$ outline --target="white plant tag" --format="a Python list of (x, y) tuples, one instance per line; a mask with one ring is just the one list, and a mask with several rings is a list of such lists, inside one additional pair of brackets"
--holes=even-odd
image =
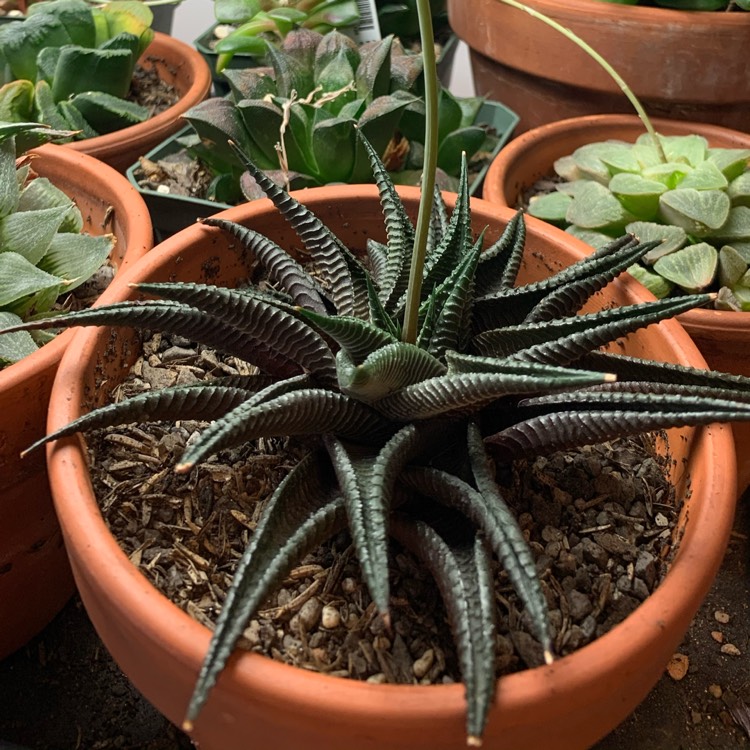
[(375, 0), (357, 0), (357, 4), (360, 16), (360, 20), (359, 24), (354, 30), (354, 39), (359, 43), (381, 39), (381, 34), (378, 20), (376, 4)]

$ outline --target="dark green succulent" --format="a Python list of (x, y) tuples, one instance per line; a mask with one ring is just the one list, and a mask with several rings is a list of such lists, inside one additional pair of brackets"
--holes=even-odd
[(158, 300), (120, 303), (84, 311), (55, 321), (67, 325), (127, 325), (184, 335), (258, 365), (262, 375), (215, 380), (151, 392), (91, 412), (36, 445), (87, 429), (144, 420), (204, 419), (212, 422), (183, 455), (176, 471), (187, 472), (212, 453), (261, 437), (304, 436), (313, 448), (274, 493), (242, 559), (226, 599), (187, 715), (187, 727), (196, 717), (248, 621), (271, 589), (303, 555), (348, 525), (369, 591), (384, 620), (389, 620), (388, 537), (390, 533), (416, 553), (436, 577), (451, 621), (467, 695), (467, 733), (474, 740), (481, 736), (494, 689), (494, 600), (489, 555), (496, 554), (517, 590), (548, 660), (552, 658), (546, 608), (531, 553), (493, 478), (493, 464), (664, 427), (750, 419), (750, 379), (602, 353), (598, 348), (635, 330), (709, 301), (709, 295), (697, 295), (575, 315), (588, 299), (653, 246), (625, 237), (544, 281), (514, 286), (524, 250), (525, 222), (519, 213), (499, 240), (483, 251), (483, 236), (473, 236), (465, 165), (456, 206), (451, 216), (438, 194), (430, 226), (415, 344), (402, 340), (414, 229), (380, 159), (362, 139), (373, 166), (385, 216), (387, 244), (370, 240), (365, 257), (357, 257), (305, 208), (246, 159), (246, 168), (299, 235), (319, 273), (312, 275), (281, 248), (254, 230), (218, 218), (204, 221), (231, 233), (264, 266), (273, 294), (254, 286), (235, 290), (193, 283), (140, 283), (137, 287)]
[[(231, 85), (231, 97), (210, 99), (190, 109), (185, 116), (199, 136), (183, 142), (216, 174), (209, 196), (230, 204), (262, 195), (236, 155), (226, 144), (227, 139), (239, 144), (258, 166), (286, 187), (314, 186), (340, 182), (351, 183), (372, 182), (368, 157), (355, 132), (359, 129), (384, 159), (398, 184), (417, 184), (421, 173), (425, 127), (424, 100), (421, 94), (422, 57), (406, 53), (392, 37), (358, 47), (352, 40), (335, 30), (324, 35), (302, 29), (288, 34), (280, 50), (270, 47), (267, 53), (273, 68), (251, 68), (224, 72)], [(492, 135), (473, 123), (484, 100), (477, 98), (460, 99), (442, 89), (439, 107), (439, 138), (438, 167), (447, 175), (458, 178), (462, 151), (471, 156), (492, 149)]]
[(137, 61), (153, 38), (150, 26), (154, 14), (144, 3), (133, 0), (115, 0), (101, 7), (95, 7), (83, 0), (52, 0), (31, 5), (27, 19), (3, 25), (0, 29), (0, 119), (13, 122), (36, 121), (60, 129), (76, 131), (75, 138), (82, 139), (114, 131), (145, 120), (150, 114), (147, 108), (126, 100)]
[(216, 19), (221, 24), (231, 24), (231, 31), (218, 41), (214, 49), (219, 53), (216, 68), (217, 72), (222, 72), (231, 61), (235, 54), (241, 53), (264, 57), (269, 43), (277, 46), (293, 29), (302, 28), (324, 33), (334, 29), (345, 29), (355, 27), (360, 20), (357, 0), (215, 0), (214, 6)]
[(698, 135), (658, 137), (661, 145), (657, 147), (650, 134), (644, 134), (633, 143), (610, 141), (587, 144), (555, 162), (555, 172), (563, 179), (552, 193), (530, 199), (529, 214), (557, 224), (597, 248), (626, 230), (644, 240), (655, 240), (661, 243), (628, 270), (658, 297), (677, 292), (717, 291), (716, 308), (750, 311), (750, 149), (710, 148), (706, 139)]

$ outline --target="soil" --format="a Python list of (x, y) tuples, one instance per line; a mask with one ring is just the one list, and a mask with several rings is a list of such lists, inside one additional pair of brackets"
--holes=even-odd
[[(0, 750), (17, 750), (11, 742), (29, 750), (188, 750), (193, 744), (143, 700), (112, 661), (93, 630), (79, 601), (75, 597), (41, 635), (0, 664)], [(747, 676), (747, 653), (750, 648), (750, 570), (750, 491), (740, 501), (734, 530), (722, 568), (711, 591), (678, 651), (687, 658), (687, 672), (681, 680), (666, 672), (647, 699), (626, 722), (594, 747), (598, 750), (678, 750), (725, 750), (729, 748), (750, 748), (747, 732), (733, 715), (748, 716), (742, 705), (750, 703), (750, 683)], [(728, 653), (727, 644), (734, 646), (741, 654)], [(712, 633), (722, 633), (723, 644)]]

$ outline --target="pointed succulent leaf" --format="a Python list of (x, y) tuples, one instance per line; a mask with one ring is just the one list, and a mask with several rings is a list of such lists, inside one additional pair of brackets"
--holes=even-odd
[(477, 274), (477, 296), (482, 296), (512, 288), (515, 283), (525, 247), (526, 229), (523, 212), (519, 210), (508, 224), (498, 240), (489, 247), (482, 255), (479, 261), (482, 272)]
[(688, 293), (698, 293), (710, 286), (715, 278), (718, 266), (718, 254), (716, 248), (705, 242), (690, 245), (660, 258), (653, 265), (653, 270), (669, 281), (677, 285)]
[(339, 386), (343, 392), (365, 402), (376, 401), (404, 387), (428, 378), (446, 374), (445, 366), (437, 359), (424, 350), (411, 344), (398, 341), (379, 348), (367, 356), (360, 364), (356, 364), (341, 350), (337, 356)]
[(557, 321), (509, 327), (487, 331), (475, 337), (474, 343), (480, 353), (487, 355), (506, 356), (552, 364), (563, 365), (574, 361), (588, 352), (636, 330), (693, 308), (707, 304), (712, 299), (710, 295), (693, 295), (684, 297), (626, 306)]
[(247, 400), (256, 386), (258, 390), (268, 385), (268, 378), (264, 376), (253, 376), (245, 382), (233, 382), (228, 379), (220, 379), (161, 389), (140, 394), (120, 402), (107, 405), (83, 415), (62, 428), (42, 438), (25, 450), (24, 455), (48, 443), (84, 431), (143, 421), (174, 420), (213, 420)]
[(254, 254), (268, 274), (270, 279), (289, 295), (293, 304), (324, 314), (326, 310), (322, 290), (317, 282), (281, 247), (255, 230), (227, 220), (215, 218), (207, 218), (202, 220), (205, 225), (218, 227), (230, 233), (240, 241), (244, 249)]
[(434, 377), (404, 388), (400, 391), (377, 402), (377, 410), (392, 420), (420, 420), (443, 415), (455, 415), (472, 413), (503, 396), (524, 394), (596, 384), (608, 380), (603, 374), (569, 370), (564, 376), (559, 374), (531, 375), (524, 372), (518, 373), (507, 372), (495, 373), (457, 373)]
[(374, 326), (385, 331), (398, 340), (401, 332), (398, 324), (388, 313), (385, 309), (379, 297), (376, 289), (371, 279), (366, 277), (370, 307), (369, 321)]
[(355, 364), (359, 364), (371, 353), (379, 348), (396, 341), (393, 335), (361, 319), (342, 315), (332, 316), (321, 315), (298, 307), (297, 313), (321, 331), (332, 338), (344, 349)]
[(149, 109), (138, 104), (111, 95), (100, 91), (85, 91), (77, 94), (70, 99), (70, 105), (80, 112), (84, 118), (96, 132), (103, 134), (109, 133), (145, 121), (150, 115)]
[[(619, 437), (672, 427), (694, 426), (726, 421), (750, 421), (750, 405), (728, 400), (666, 394), (605, 392), (601, 393), (584, 393), (556, 402), (545, 399), (532, 400), (518, 408), (521, 415), (527, 405), (532, 416), (485, 439), (493, 447), (501, 460), (508, 461), (523, 456), (535, 455), (602, 442)], [(541, 410), (547, 412), (539, 416), (534, 415)]]
[(236, 149), (238, 155), (245, 167), (276, 207), (297, 233), (305, 246), (309, 250), (328, 281), (332, 300), (339, 314), (366, 317), (369, 307), (365, 278), (366, 272), (359, 262), (335, 235), (308, 209), (293, 198), (258, 169), (241, 150)]
[(300, 462), (279, 486), (266, 507), (238, 566), (224, 602), (186, 714), (185, 724), (189, 728), (205, 703), (211, 690), (253, 613), (259, 608), (270, 591), (296, 563), (302, 557), (345, 525), (344, 507), (327, 457), (323, 451), (311, 454)]
[(344, 438), (366, 443), (377, 440), (392, 431), (392, 424), (367, 406), (341, 394), (321, 389), (308, 388), (281, 395), (257, 405), (252, 400), (242, 404), (211, 424), (194, 444), (189, 447), (177, 468), (178, 472), (187, 472), (197, 463), (210, 455), (220, 451), (260, 437), (275, 437), (332, 433)]
[(457, 650), (462, 679), (466, 687), (467, 713), (466, 728), (469, 745), (480, 745), (495, 687), (494, 664), (494, 648), (495, 610), (490, 562), (483, 542), (466, 523), (452, 519), (438, 531), (431, 524), (436, 522), (432, 516), (427, 522), (398, 514), (393, 521), (390, 529), (396, 539), (421, 559), (436, 580), (447, 612)]
[(37, 265), (47, 252), (52, 241), (69, 212), (69, 206), (54, 206), (47, 208), (43, 208), (27, 211), (18, 210), (0, 219), (0, 247), (3, 252), (13, 252), (23, 257), (33, 265)]
[(660, 243), (642, 257), (641, 262), (647, 265), (651, 265), (661, 257), (675, 251), (683, 246), (687, 240), (687, 233), (680, 227), (649, 222), (634, 222), (626, 226), (626, 231), (642, 242), (658, 241)]
[(348, 446), (333, 436), (326, 437), (325, 443), (344, 498), (349, 526), (367, 587), (380, 613), (387, 617), (389, 605), (388, 559), (387, 528), (395, 481), (404, 466), (423, 442), (424, 437), (414, 425), (407, 425), (398, 432), (376, 453), (357, 446)]
[(292, 360), (324, 382), (331, 382), (335, 372), (335, 358), (324, 340), (307, 325), (296, 318), (291, 309), (272, 298), (250, 290), (234, 290), (210, 285), (182, 283), (142, 283), (135, 285), (140, 291), (191, 306), (210, 316), (214, 316), (225, 326), (230, 326), (279, 353), (283, 357)]
[(387, 95), (390, 91), (390, 74), (392, 35), (384, 39), (365, 45), (360, 48), (361, 59), (356, 74), (357, 90), (360, 95), (370, 101), (378, 97)]

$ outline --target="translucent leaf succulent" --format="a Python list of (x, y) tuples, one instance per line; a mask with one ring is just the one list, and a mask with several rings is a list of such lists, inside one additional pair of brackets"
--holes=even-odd
[[(653, 246), (625, 237), (544, 281), (515, 286), (524, 248), (524, 219), (519, 213), (499, 239), (483, 250), (483, 235), (473, 235), (465, 165), (453, 214), (436, 195), (419, 298), (417, 338), (410, 344), (403, 333), (414, 228), (377, 152), (362, 138), (376, 178), (384, 213), (387, 242), (369, 241), (365, 257), (352, 253), (323, 223), (243, 156), (247, 169), (297, 233), (319, 272), (314, 275), (258, 231), (214, 217), (204, 223), (230, 233), (263, 265), (274, 294), (253, 285), (236, 290), (194, 283), (141, 283), (138, 290), (156, 299), (93, 308), (55, 321), (67, 325), (128, 325), (186, 335), (256, 364), (262, 375), (208, 381), (144, 394), (88, 413), (39, 443), (92, 428), (143, 420), (205, 419), (211, 423), (183, 455), (175, 471), (186, 472), (214, 452), (262, 437), (304, 436), (312, 450), (277, 488), (244, 553), (225, 601), (188, 713), (187, 726), (196, 717), (252, 613), (295, 562), (326, 538), (348, 525), (371, 597), (385, 621), (389, 621), (388, 537), (390, 533), (418, 555), (438, 580), (455, 637), (461, 670), (467, 689), (467, 736), (478, 744), (494, 691), (494, 610), (489, 555), (497, 555), (522, 600), (535, 636), (552, 659), (545, 601), (528, 546), (493, 477), (494, 463), (663, 427), (750, 418), (750, 381), (739, 377), (650, 362), (598, 351), (599, 347), (630, 332), (706, 302), (705, 294), (574, 315), (587, 300)], [(44, 321), (24, 328), (44, 328)]]
[(31, 5), (27, 19), (3, 25), (0, 32), (0, 118), (14, 122), (35, 121), (71, 131), (76, 140), (114, 131), (145, 120), (149, 115), (149, 109), (126, 100), (137, 61), (154, 36), (150, 28), (153, 16), (146, 4), (133, 0), (115, 0), (101, 7), (95, 7), (83, 0), (52, 0)]
[[(0, 122), (0, 329), (48, 315), (59, 295), (72, 290), (89, 279), (108, 257), (114, 242), (112, 235), (96, 237), (81, 233), (84, 220), (74, 202), (45, 178), (33, 175), (33, 161), (27, 156), (16, 161), (16, 138), (39, 133), (40, 129), (35, 123), (10, 124)], [(27, 331), (0, 336), (0, 368), (13, 363), (34, 352), (48, 337), (40, 333), (34, 339)]]
[(651, 135), (644, 134), (633, 144), (611, 141), (588, 144), (555, 162), (555, 172), (563, 180), (552, 194), (532, 198), (528, 209), (532, 215), (558, 224), (595, 247), (600, 247), (625, 230), (645, 241), (660, 241), (659, 245), (629, 270), (659, 298), (673, 292), (719, 291), (716, 307), (750, 310), (750, 277), (747, 273), (750, 258), (750, 150), (712, 148), (701, 135), (659, 137), (664, 155), (655, 147)]
[[(272, 67), (229, 70), (225, 74), (231, 85), (231, 97), (210, 99), (189, 110), (185, 116), (205, 145), (201, 146), (198, 137), (183, 142), (216, 174), (213, 189), (225, 202), (234, 203), (263, 195), (248, 174), (242, 175), (243, 167), (235, 152), (223, 145), (228, 138), (241, 146), (254, 162), (278, 182), (292, 188), (340, 182), (353, 183), (370, 182), (372, 178), (366, 151), (355, 135), (358, 129), (367, 137), (399, 183), (416, 183), (421, 173), (425, 127), (421, 57), (406, 53), (393, 37), (359, 46), (336, 30), (324, 35), (301, 29), (288, 34), (280, 50), (270, 47), (267, 54)], [(462, 151), (470, 158), (480, 150), (492, 147), (486, 130), (473, 124), (483, 100), (476, 98), (458, 99), (443, 89), (440, 95), (438, 168), (457, 179)]]
[(215, 51), (219, 53), (216, 68), (217, 72), (222, 72), (238, 52), (264, 57), (269, 42), (276, 47), (293, 29), (302, 28), (324, 33), (334, 29), (346, 29), (356, 26), (361, 18), (356, 0), (214, 0), (215, 15), (220, 24), (232, 24), (232, 30), (216, 44)]

